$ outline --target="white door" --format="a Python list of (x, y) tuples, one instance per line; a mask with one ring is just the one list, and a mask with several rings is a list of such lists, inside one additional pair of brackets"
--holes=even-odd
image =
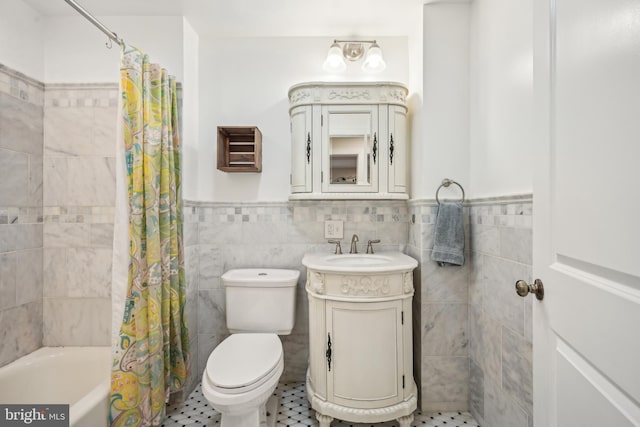
[(534, 5), (534, 74), (536, 113), (536, 146), (539, 151), (534, 168), (534, 276), (543, 280), (545, 295), (542, 301), (533, 301), (534, 357), (534, 422), (537, 427), (607, 426), (611, 427), (640, 426), (640, 0), (535, 0)]

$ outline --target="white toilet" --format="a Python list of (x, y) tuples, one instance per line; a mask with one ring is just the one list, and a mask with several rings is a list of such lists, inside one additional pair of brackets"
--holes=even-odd
[(217, 346), (209, 356), (202, 381), (203, 394), (212, 407), (222, 414), (221, 427), (242, 427), (275, 426), (277, 400), (273, 394), (283, 370), (283, 349), (278, 335), (289, 335), (293, 329), (295, 318), (295, 297), (299, 271), (279, 269), (238, 269), (225, 272), (221, 278), (225, 290), (227, 327), (232, 334)]

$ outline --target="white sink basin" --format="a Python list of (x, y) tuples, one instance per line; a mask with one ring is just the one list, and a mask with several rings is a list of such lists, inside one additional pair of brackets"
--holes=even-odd
[(347, 265), (356, 266), (361, 266), (382, 265), (391, 263), (393, 259), (386, 256), (380, 255), (373, 255), (369, 254), (365, 255), (357, 254), (348, 254), (344, 255), (336, 255), (325, 258), (326, 263), (347, 266)]
[(322, 253), (309, 253), (304, 256), (302, 260), (303, 265), (316, 271), (329, 272), (377, 273), (392, 272), (407, 270), (411, 270), (417, 267), (417, 260), (399, 252), (381, 252), (376, 254), (343, 254), (339, 255)]

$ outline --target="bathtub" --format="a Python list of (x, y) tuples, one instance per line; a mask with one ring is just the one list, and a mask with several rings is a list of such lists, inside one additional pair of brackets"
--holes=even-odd
[(70, 404), (70, 427), (103, 427), (107, 425), (110, 385), (111, 351), (110, 347), (43, 347), (5, 366), (0, 369), (0, 404)]

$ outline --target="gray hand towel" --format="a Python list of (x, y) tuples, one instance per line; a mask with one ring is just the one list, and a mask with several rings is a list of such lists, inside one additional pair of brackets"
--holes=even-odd
[(463, 207), (461, 203), (441, 203), (439, 206), (435, 225), (434, 238), (434, 246), (432, 252), (431, 258), (441, 266), (451, 265), (462, 266), (464, 263), (464, 246), (465, 242), (464, 229)]

